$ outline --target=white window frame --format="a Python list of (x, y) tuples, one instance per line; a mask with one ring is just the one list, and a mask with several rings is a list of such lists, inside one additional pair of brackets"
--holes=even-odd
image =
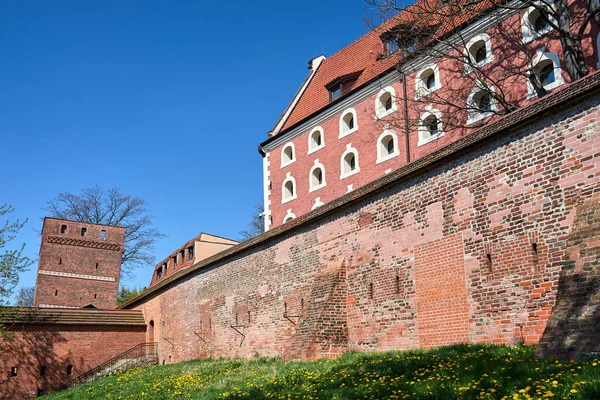
[[(381, 90), (380, 90), (376, 97), (375, 104), (375, 113), (376, 119), (381, 119), (389, 115), (397, 110), (397, 106), (395, 90), (392, 86), (388, 86)], [(380, 103), (381, 97), (387, 93), (391, 94), (392, 106), (389, 110), (385, 110), (385, 106)]]
[[(289, 165), (290, 165), (296, 161), (296, 154), (295, 147), (293, 142), (288, 142), (282, 147), (281, 154), (281, 168), (285, 167)], [(285, 154), (285, 150), (290, 147), (291, 147), (292, 151), (292, 159), (290, 160), (285, 160), (286, 155)]]
[[(416, 98), (417, 100), (430, 94), (442, 87), (440, 76), (439, 68), (437, 64), (430, 64), (419, 71), (416, 75), (416, 81), (415, 85), (416, 93)], [(435, 83), (434, 87), (430, 89), (426, 87), (426, 82), (423, 75), (430, 70), (432, 70), (435, 78)], [(429, 76), (429, 74), (426, 75)]]
[[(544, 89), (548, 91), (558, 87), (564, 84), (564, 79), (562, 74), (561, 61), (559, 57), (556, 53), (546, 51), (546, 47), (541, 47), (543, 48), (538, 49), (535, 57), (532, 64), (532, 68), (535, 69), (537, 65), (546, 60), (551, 60), (554, 67), (554, 71), (555, 81), (549, 84), (544, 86)], [(528, 87), (527, 99), (537, 96), (537, 94), (534, 88), (529, 79), (527, 79), (527, 89)]]
[[(418, 133), (419, 137), (417, 145), (421, 146), (434, 141), (444, 136), (442, 118), (441, 112), (438, 110), (428, 106), (425, 113), (422, 114), (420, 118), (419, 123)], [(426, 132), (429, 136), (429, 130), (422, 124), (428, 117), (432, 115), (436, 117), (438, 122), (438, 133), (425, 138), (424, 135)]]
[(284, 224), (296, 218), (295, 213), (294, 215), (291, 211), (291, 209), (288, 209), (285, 216), (283, 220), (283, 224)]
[[(469, 41), (465, 47), (464, 52), (464, 57), (469, 59), (471, 62), (471, 64), (465, 63), (465, 75), (473, 71), (473, 65), (479, 68), (493, 61), (494, 59), (494, 55), (492, 51), (492, 44), (491, 39), (488, 34), (483, 33), (474, 37)], [(480, 41), (484, 42), (486, 53), (486, 58), (478, 63), (475, 62), (471, 49), (474, 45)]]
[[(308, 138), (308, 153), (306, 154), (311, 154), (325, 147), (324, 135), (324, 131), (322, 127), (321, 126), (317, 126), (310, 131)], [(318, 131), (319, 131), (321, 135), (321, 145), (314, 147), (313, 145), (312, 138), (313, 134)]]
[[(386, 129), (382, 133), (377, 140), (377, 159), (376, 164), (379, 164), (393, 158), (398, 156), (399, 154), (398, 141), (398, 137), (396, 133), (392, 130)], [(382, 141), (386, 136), (391, 136), (394, 144), (394, 151), (389, 154), (383, 154)]]
[[(342, 138), (351, 134), (358, 130), (358, 122), (356, 110), (353, 108), (348, 108), (341, 113), (339, 121), (339, 137), (337, 138)], [(352, 114), (354, 122), (354, 128), (345, 130), (346, 126), (345, 124), (344, 117), (350, 113)]]
[[(314, 164), (309, 173), (309, 193), (320, 189), (326, 186), (326, 180), (325, 167), (320, 163), (318, 159), (314, 161)], [(318, 185), (314, 186), (313, 185), (313, 180), (312, 178), (314, 170), (318, 168), (320, 168), (322, 173), (322, 183)]]
[[(531, 14), (537, 10), (536, 6), (531, 6), (524, 12), (521, 18), (521, 24), (523, 39), (523, 43), (528, 43), (541, 37), (553, 30), (553, 26), (548, 26), (548, 28), (543, 30), (539, 32), (535, 31), (535, 29), (532, 25), (530, 19)], [(544, 0), (537, 3), (541, 6), (545, 6), (549, 3), (553, 9), (554, 7), (554, 2), (550, 0)], [(551, 21), (555, 23), (557, 21)]]
[(466, 124), (469, 125), (484, 119), (498, 112), (497, 104), (494, 98), (490, 95), (490, 111), (486, 112), (479, 112), (475, 110), (475, 106), (473, 102), (474, 96), (478, 93), (483, 90), (487, 90), (495, 93), (495, 90), (493, 86), (488, 87), (484, 87), (484, 84), (478, 83), (476, 87), (472, 90), (468, 97), (467, 102), (467, 111), (468, 115)]
[[(297, 187), (295, 179), (293, 178), (289, 172), (286, 174), (286, 178), (282, 184), (282, 191), (281, 204), (284, 204), (289, 202), (297, 198)], [(293, 196), (286, 198), (285, 192), (286, 194), (286, 183), (288, 182), (292, 182), (294, 190)]]
[[(359, 160), (358, 151), (349, 144), (346, 145), (346, 151), (342, 155), (340, 161), (340, 179), (346, 178), (356, 174), (360, 172), (360, 167)], [(345, 157), (350, 153), (354, 154), (355, 159), (356, 167), (353, 171), (349, 171), (348, 173), (344, 173), (344, 167)]]

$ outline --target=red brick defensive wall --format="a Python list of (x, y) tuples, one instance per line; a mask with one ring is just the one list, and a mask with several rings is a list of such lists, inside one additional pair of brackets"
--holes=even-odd
[(333, 357), (349, 350), (368, 351), (439, 346), (458, 342), (539, 343), (541, 352), (563, 355), (598, 351), (600, 227), (600, 74), (594, 74), (532, 104), (498, 120), (468, 136), (304, 216), (173, 275), (125, 306), (142, 310), (149, 328), (147, 341), (158, 341), (162, 361), (171, 362), (206, 357), (281, 355), (286, 358)]

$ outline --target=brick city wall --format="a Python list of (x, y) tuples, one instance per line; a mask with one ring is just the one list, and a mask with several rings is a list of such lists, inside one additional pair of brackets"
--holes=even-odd
[[(35, 306), (81, 307), (91, 304), (100, 309), (114, 309), (117, 305), (117, 300), (123, 244), (124, 228), (90, 224), (49, 218), (44, 221), (38, 265), (38, 275), (36, 285)], [(67, 228), (65, 232), (60, 231), (64, 224)]]
[[(600, 87), (600, 74), (594, 74), (457, 142), (309, 214), (165, 280), (127, 307), (143, 310), (147, 322), (152, 320), (162, 359), (171, 362), (204, 357), (251, 357), (257, 354), (290, 358), (330, 357), (349, 350), (369, 351), (437, 346), (459, 342), (536, 343), (543, 337), (554, 353), (564, 353), (561, 349), (585, 352), (597, 348), (598, 337), (590, 334), (586, 343), (574, 349), (569, 344), (580, 332), (597, 332), (598, 310), (597, 304), (600, 201), (600, 130), (598, 126), (600, 95), (589, 90)], [(572, 330), (553, 322), (546, 326), (558, 297), (563, 314), (552, 315), (552, 319), (570, 323), (570, 311), (578, 307), (578, 326)]]
[[(36, 397), (39, 388), (46, 393), (58, 389), (62, 385), (101, 363), (143, 342), (146, 336), (146, 328), (142, 326), (107, 326), (40, 324), (24, 324), (10, 327), (13, 335), (12, 340), (0, 340), (0, 399), (22, 399)], [(11, 376), (12, 367), (17, 367), (17, 376)], [(40, 376), (40, 369), (45, 365), (45, 376)], [(69, 365), (73, 366), (71, 376), (66, 372)]]

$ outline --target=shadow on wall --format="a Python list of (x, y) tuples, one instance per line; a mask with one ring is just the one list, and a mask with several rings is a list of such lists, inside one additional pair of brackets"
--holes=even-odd
[(541, 340), (536, 350), (536, 356), (553, 356), (573, 358), (577, 355), (585, 356), (594, 354), (600, 351), (600, 290), (600, 205), (597, 201), (578, 207), (574, 222), (572, 231), (567, 240), (567, 249), (566, 260), (561, 272), (556, 303)]
[(64, 383), (72, 378), (74, 360), (69, 352), (65, 354), (56, 354), (57, 347), (67, 341), (60, 332), (53, 329), (57, 325), (21, 324), (16, 324), (8, 328), (7, 337), (0, 337), (0, 398), (13, 399), (30, 398), (56, 390)]

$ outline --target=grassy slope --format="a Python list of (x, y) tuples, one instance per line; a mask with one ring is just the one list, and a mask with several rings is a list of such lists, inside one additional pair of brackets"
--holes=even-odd
[(350, 353), (336, 359), (307, 362), (282, 362), (276, 359), (192, 361), (169, 365), (135, 369), (73, 389), (48, 396), (47, 399), (146, 399), (184, 398), (201, 399), (343, 399), (495, 399), (600, 399), (600, 360), (576, 362), (549, 359), (537, 360), (532, 358), (533, 347), (505, 347), (473, 345), (458, 345), (427, 351), (372, 353)]

